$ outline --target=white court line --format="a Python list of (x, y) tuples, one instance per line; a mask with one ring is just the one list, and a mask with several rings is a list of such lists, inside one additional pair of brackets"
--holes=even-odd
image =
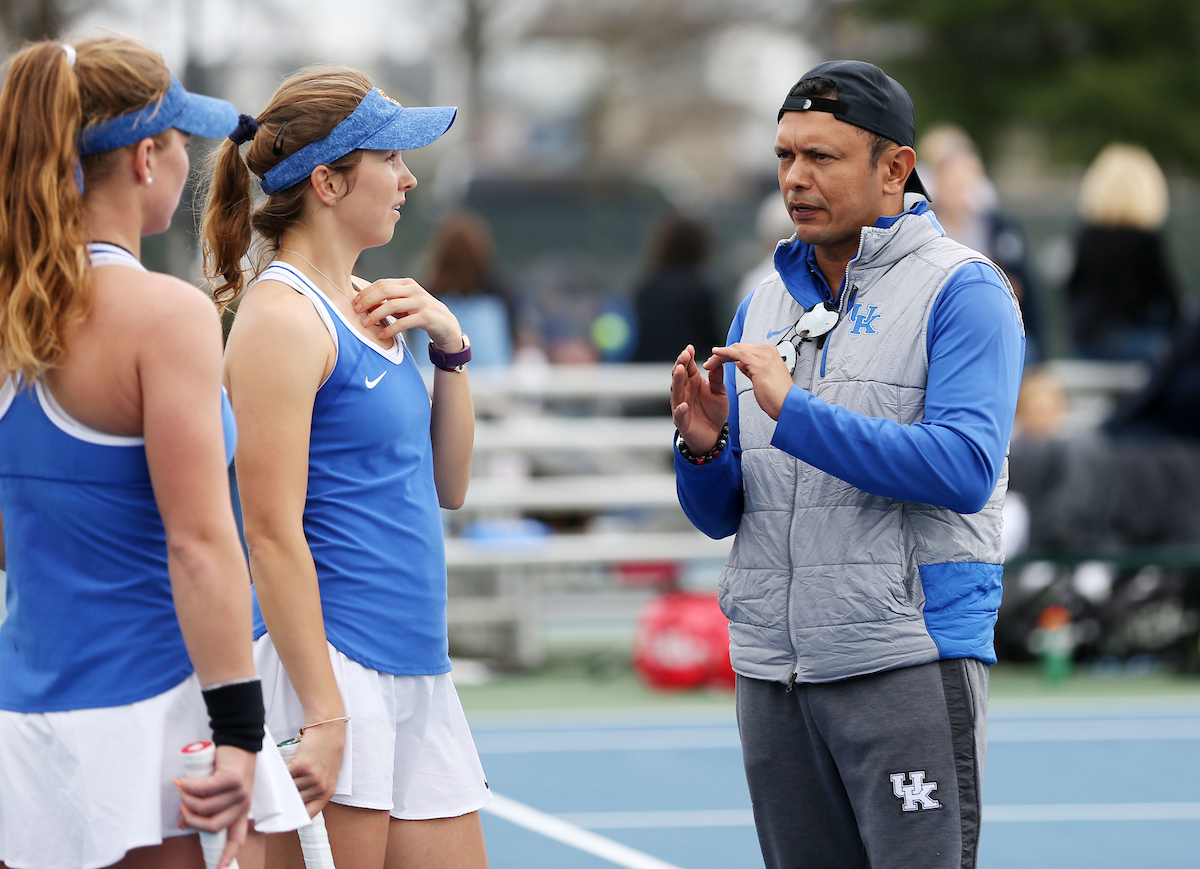
[(1131, 718), (1106, 719), (1012, 720), (991, 720), (988, 726), (988, 743), (1016, 742), (1140, 741), (1183, 740), (1200, 740), (1200, 718), (1163, 718), (1153, 719)]
[(1108, 803), (1086, 804), (1002, 805), (983, 806), (983, 821), (990, 822), (1132, 821), (1200, 820), (1200, 802), (1174, 802), (1170, 803)]
[(673, 728), (624, 728), (548, 731), (476, 732), (474, 736), (479, 753), (504, 754), (596, 751), (610, 751), (730, 748), (741, 748), (736, 727), (715, 727)]
[[(983, 820), (987, 823), (1020, 822), (1105, 822), (1128, 821), (1179, 821), (1200, 820), (1200, 802), (1174, 802), (1170, 803), (1113, 803), (984, 805)], [(556, 815), (555, 818), (586, 829), (633, 829), (753, 826), (752, 810), (701, 810), (573, 813)]]
[(587, 829), (621, 829), (753, 826), (753, 815), (750, 809), (734, 810), (704, 810), (609, 812), (559, 814), (554, 816)]
[(562, 843), (606, 860), (627, 869), (681, 869), (676, 866), (589, 831), (559, 818), (546, 814), (526, 805), (493, 792), (491, 802), (484, 806), (483, 811)]

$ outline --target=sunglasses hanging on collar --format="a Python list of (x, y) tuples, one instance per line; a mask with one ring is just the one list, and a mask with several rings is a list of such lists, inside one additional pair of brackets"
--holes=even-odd
[(837, 325), (840, 316), (837, 308), (828, 302), (823, 302), (804, 312), (794, 325), (783, 334), (776, 347), (790, 374), (794, 374), (796, 368), (800, 344), (825, 335)]

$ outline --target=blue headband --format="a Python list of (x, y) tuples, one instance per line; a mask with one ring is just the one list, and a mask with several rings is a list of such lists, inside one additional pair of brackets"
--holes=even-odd
[(428, 107), (406, 108), (375, 87), (363, 99), (351, 114), (341, 122), (324, 138), (306, 145), (271, 168), (263, 177), (261, 187), (267, 195), (286, 189), (308, 178), (317, 166), (327, 165), (356, 149), (385, 150), (410, 150), (428, 145), (446, 132), (456, 117), (457, 107)]
[(208, 138), (222, 138), (238, 125), (238, 112), (233, 105), (223, 100), (189, 93), (178, 79), (172, 74), (168, 90), (161, 99), (139, 110), (87, 126), (79, 135), (79, 152), (82, 157), (122, 148), (172, 128)]

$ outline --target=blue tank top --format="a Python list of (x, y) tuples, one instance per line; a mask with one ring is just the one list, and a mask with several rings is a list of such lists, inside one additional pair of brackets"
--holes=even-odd
[[(143, 438), (113, 436), (90, 429), (68, 415), (41, 381), (23, 390), (10, 379), (0, 385), (0, 509), (7, 560), (6, 619), (0, 627), (0, 710), (35, 713), (124, 705), (152, 697), (178, 684), (193, 671), (175, 614), (168, 572), (165, 532), (152, 489)], [(143, 268), (133, 255), (112, 245), (88, 245), (92, 264)], [(227, 461), (232, 458), (235, 435), (232, 408), (221, 390)]]
[[(349, 324), (325, 295), (296, 268), (276, 261), (263, 272), (259, 280), (277, 280), (310, 298), (334, 341), (337, 353), (333, 371), (317, 391), (311, 424), (307, 497), (303, 517), (304, 532), (316, 567), (327, 640), (347, 657), (371, 669), (397, 675), (432, 675), (450, 672), (446, 622), (446, 571), (441, 516), (434, 481), (428, 392), (413, 358), (399, 339), (386, 351)], [(255, 638), (267, 631), (255, 597)]]

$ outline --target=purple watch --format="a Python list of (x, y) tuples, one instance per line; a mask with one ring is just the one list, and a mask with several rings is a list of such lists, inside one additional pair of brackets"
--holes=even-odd
[(444, 370), (460, 372), (464, 370), (466, 365), (472, 358), (471, 348), (468, 336), (464, 332), (462, 336), (463, 350), (451, 353), (445, 353), (436, 349), (432, 339), (429, 343), (428, 351), (430, 360), (433, 365)]

